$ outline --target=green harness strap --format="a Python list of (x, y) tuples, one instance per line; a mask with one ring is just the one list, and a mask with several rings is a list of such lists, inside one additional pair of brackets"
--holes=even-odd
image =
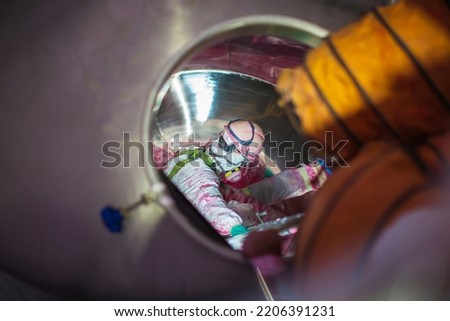
[(202, 149), (198, 148), (191, 150), (187, 150), (180, 152), (177, 156), (183, 155), (187, 155), (187, 158), (178, 162), (169, 173), (168, 178), (171, 179), (185, 166), (189, 163), (199, 158), (201, 158), (204, 163), (209, 167), (214, 170), (215, 170), (215, 163)]

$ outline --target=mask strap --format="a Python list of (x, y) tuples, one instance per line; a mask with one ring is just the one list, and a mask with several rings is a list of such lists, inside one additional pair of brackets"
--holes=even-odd
[[(236, 120), (232, 120), (227, 124), (226, 128), (227, 130), (234, 139), (239, 143), (245, 146), (246, 146), (250, 145), (253, 141), (255, 133), (255, 128), (254, 124), (250, 121), (242, 119), (234, 119)], [(239, 138), (230, 126), (233, 123), (238, 121), (247, 121), (249, 124), (252, 130), (252, 137), (248, 140), (245, 141)]]

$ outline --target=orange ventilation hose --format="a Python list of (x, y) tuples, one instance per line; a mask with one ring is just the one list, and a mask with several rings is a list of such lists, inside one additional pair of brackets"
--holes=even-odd
[(280, 76), (277, 83), (283, 102), (292, 102), (294, 115), (301, 122), (297, 125), (306, 135), (323, 143), (329, 148), (328, 143), (324, 141), (324, 131), (333, 131), (334, 140), (350, 140), (342, 152), (342, 156), (349, 158), (367, 141), (379, 139), (393, 139), (401, 143), (412, 157), (417, 157), (410, 145), (428, 136), (449, 128), (450, 121), (450, 9), (444, 0), (404, 0), (395, 5), (375, 9), (360, 20), (333, 34), (318, 47), (309, 53), (303, 66), (290, 70), (285, 70)]

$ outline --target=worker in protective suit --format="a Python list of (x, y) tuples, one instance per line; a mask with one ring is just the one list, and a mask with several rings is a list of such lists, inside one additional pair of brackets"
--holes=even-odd
[[(321, 165), (317, 162), (297, 168), (288, 169), (276, 175), (266, 178), (251, 174), (251, 169), (261, 166), (259, 157), (264, 141), (264, 134), (260, 126), (248, 120), (237, 119), (230, 121), (219, 135), (202, 147), (191, 147), (178, 153), (168, 162), (164, 172), (216, 230), (223, 236), (234, 235), (246, 232), (246, 227), (258, 224), (262, 219), (257, 217), (257, 213), (266, 212), (267, 219), (271, 220), (285, 215), (269, 208), (270, 206), (317, 189), (322, 185), (326, 178), (326, 174)], [(221, 183), (229, 187), (225, 196)], [(242, 187), (242, 182), (251, 183)], [(249, 180), (249, 175), (254, 175)]]
[(202, 147), (194, 147), (178, 152), (168, 163), (164, 172), (178, 188), (190, 201), (216, 230), (223, 236), (245, 232), (246, 219), (228, 207), (219, 189), (221, 181), (228, 182), (235, 182), (241, 179), (242, 174), (241, 167), (257, 165), (258, 156), (262, 149), (264, 141), (264, 134), (260, 126), (248, 120), (237, 119), (230, 121), (219, 135)]

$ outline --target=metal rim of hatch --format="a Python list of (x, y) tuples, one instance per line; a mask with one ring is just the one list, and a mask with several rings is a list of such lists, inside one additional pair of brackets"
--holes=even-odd
[[(154, 116), (162, 101), (167, 90), (167, 80), (174, 74), (180, 71), (183, 65), (203, 50), (209, 47), (234, 38), (255, 35), (262, 35), (283, 37), (298, 41), (315, 48), (330, 33), (325, 29), (299, 19), (278, 15), (255, 15), (238, 18), (221, 23), (205, 31), (195, 40), (189, 43), (176, 55), (171, 59), (158, 78), (154, 86), (149, 92), (145, 101), (144, 110), (141, 126), (141, 139), (145, 142), (150, 142), (155, 128)], [(181, 227), (185, 231), (204, 246), (232, 260), (243, 261), (243, 257), (237, 252), (214, 242), (200, 232), (180, 213), (177, 206), (164, 209)], [(161, 185), (163, 184), (158, 176), (157, 170), (149, 165), (144, 172), (151, 186), (156, 184)], [(168, 192), (165, 188), (161, 191), (161, 195), (171, 198)]]

